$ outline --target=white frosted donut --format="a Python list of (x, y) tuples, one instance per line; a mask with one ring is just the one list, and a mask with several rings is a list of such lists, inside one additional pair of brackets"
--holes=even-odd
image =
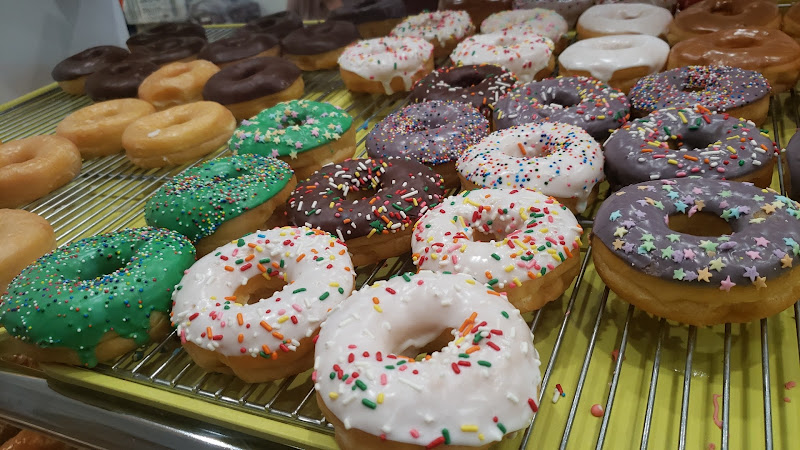
[(637, 67), (648, 67), (648, 75), (660, 71), (666, 62), (669, 55), (669, 44), (654, 36), (642, 35), (619, 35), (617, 36), (603, 36), (584, 40), (576, 42), (565, 49), (558, 58), (558, 63), (568, 70), (578, 70), (588, 72), (598, 80), (608, 82), (613, 76), (615, 71)]
[(603, 169), (604, 159), (600, 146), (587, 132), (576, 126), (561, 123), (543, 122), (515, 126), (492, 133), (477, 144), (467, 149), (457, 160), (456, 167), (462, 179), (468, 182), (466, 187), (474, 186), (489, 188), (533, 189), (554, 197), (574, 211), (581, 212), (585, 210), (595, 185), (604, 179)]
[(652, 5), (639, 3), (623, 4), (605, 4), (592, 6), (581, 15), (577, 24), (579, 38), (583, 38), (604, 35), (643, 34), (654, 36), (666, 36), (670, 24), (673, 18), (671, 12), (664, 8)]
[[(478, 446), (501, 440), (507, 434), (526, 427), (537, 408), (536, 398), (541, 379), (539, 355), (532, 344), (533, 336), (519, 312), (500, 295), (465, 274), (441, 274), (423, 270), (416, 274), (408, 274), (361, 289), (333, 311), (323, 325), (316, 348), (314, 377), (318, 403), (336, 431), (336, 439), (341, 448), (378, 448), (368, 446), (401, 443), (432, 447), (442, 444)], [(452, 328), (452, 337), (447, 345), (418, 362), (404, 355), (416, 356), (418, 350), (437, 338), (447, 328)], [(362, 431), (371, 435), (371, 441), (354, 442)]]
[(393, 78), (398, 77), (402, 79), (406, 90), (410, 90), (414, 76), (432, 56), (433, 50), (433, 45), (423, 39), (410, 37), (388, 37), (357, 41), (345, 48), (338, 60), (339, 68), (352, 72), (365, 79), (380, 82), (383, 86), (386, 93), (390, 94), (394, 92), (390, 85)]
[(510, 33), (529, 33), (541, 35), (557, 43), (568, 30), (568, 25), (565, 19), (559, 14), (552, 10), (541, 8), (533, 8), (531, 9), (501, 11), (491, 15), (482, 22), (481, 27), (481, 32), (485, 34), (501, 31), (506, 31)]
[[(523, 189), (477, 189), (447, 198), (426, 213), (416, 224), (412, 240), (412, 251), (415, 264), (421, 269), (465, 273), (489, 285), (497, 291), (508, 291), (509, 300), (521, 311), (536, 309), (560, 296), (577, 274), (582, 229), (571, 212), (553, 198), (534, 191)], [(550, 276), (563, 263), (573, 263), (575, 270), (569, 272), (559, 287), (545, 294), (539, 289), (528, 289), (534, 280)], [(478, 235), (490, 237), (488, 242), (477, 241)], [(518, 297), (513, 295), (520, 287), (524, 292)], [(522, 307), (523, 303), (530, 303), (530, 308)], [(538, 302), (532, 300), (534, 296), (540, 297)]]
[(458, 44), (450, 57), (454, 64), (459, 65), (484, 64), (492, 64), (504, 67), (511, 71), (517, 76), (520, 83), (527, 83), (533, 81), (538, 73), (553, 65), (553, 55), (554, 45), (551, 39), (536, 34), (496, 32), (495, 33), (475, 35), (464, 40)]
[(437, 41), (442, 47), (449, 39), (454, 39), (459, 40), (474, 32), (475, 27), (471, 22), (469, 14), (465, 11), (446, 10), (424, 13), (408, 17), (391, 31), (391, 36), (404, 37), (416, 37), (421, 38), (429, 42)]
[[(314, 344), (311, 339), (329, 310), (348, 297), (354, 286), (354, 271), (346, 247), (332, 236), (319, 230), (302, 227), (284, 227), (254, 233), (223, 246), (201, 258), (187, 271), (173, 294), (172, 320), (185, 347), (196, 362), (208, 370), (225, 371), (226, 365), (245, 381), (253, 382), (279, 378), (288, 374), (284, 368), (270, 366), (300, 359), (307, 353), (307, 365), (296, 372), (310, 368)], [(258, 299), (259, 289), (278, 287), (270, 297)]]

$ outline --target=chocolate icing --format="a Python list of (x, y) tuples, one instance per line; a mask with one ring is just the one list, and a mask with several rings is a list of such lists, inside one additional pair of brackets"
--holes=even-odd
[(149, 44), (135, 48), (130, 57), (131, 60), (141, 60), (148, 61), (154, 64), (161, 65), (191, 57), (198, 54), (202, 48), (206, 45), (206, 40), (195, 36), (167, 36)]
[(51, 73), (52, 77), (55, 81), (67, 81), (76, 79), (93, 73), (107, 66), (107, 65), (121, 61), (128, 57), (130, 54), (127, 50), (113, 46), (97, 46), (85, 50), (69, 57), (58, 63), (53, 69)]
[(149, 45), (162, 39), (168, 36), (195, 36), (207, 40), (204, 28), (200, 25), (188, 22), (173, 22), (158, 25), (143, 32), (137, 34), (129, 38), (125, 43), (131, 48)]
[(775, 1), (767, 0), (703, 0), (679, 12), (674, 18), (674, 27), (700, 34), (705, 34), (725, 29), (734, 28), (765, 26), (779, 16), (779, 10)]
[(761, 28), (735, 28), (695, 37), (677, 43), (671, 50), (668, 65), (673, 68), (679, 61), (681, 65), (698, 65), (733, 66), (753, 70), (757, 70), (767, 65), (778, 65), (796, 61), (800, 56), (800, 45), (792, 38), (781, 31)]
[(328, 21), (296, 30), (290, 33), (281, 40), (282, 49), (286, 54), (301, 55), (313, 55), (323, 53), (344, 47), (361, 38), (358, 30), (353, 23), (346, 21), (340, 21), (328, 20)]
[(512, 0), (439, 0), (439, 10), (465, 10), (470, 16), (472, 22), (478, 30), (483, 21), (489, 16), (494, 13), (511, 9), (512, 5)]
[[(324, 166), (307, 180), (299, 184), (289, 199), (288, 216), (290, 224), (297, 226), (303, 225), (324, 230), (344, 240), (385, 232), (395, 232), (414, 225), (417, 219), (431, 207), (441, 202), (444, 195), (443, 182), (440, 176), (431, 169), (418, 162), (403, 158), (349, 160)], [(348, 193), (355, 191), (375, 189), (375, 193), (371, 197), (363, 196), (357, 200), (347, 200)]]
[(372, 157), (409, 157), (427, 164), (441, 164), (456, 160), (459, 155), (470, 146), (481, 140), (489, 131), (488, 121), (474, 108), (466, 104), (454, 102), (432, 101), (410, 105), (388, 116), (371, 130), (366, 139), (367, 152)]
[(628, 120), (629, 102), (623, 93), (596, 79), (585, 77), (559, 77), (529, 83), (513, 90), (497, 102), (494, 109), (494, 125), (497, 130), (532, 122), (552, 121), (576, 125), (584, 129), (596, 140), (601, 143), (609, 136), (612, 130), (618, 128)]
[(288, 60), (276, 57), (260, 57), (239, 62), (224, 68), (210, 78), (203, 89), (203, 96), (205, 100), (215, 101), (224, 105), (238, 103), (273, 94), (288, 88), (301, 74), (300, 69)]
[(253, 21), (249, 22), (234, 33), (235, 36), (246, 34), (267, 34), (272, 35), (280, 39), (296, 29), (303, 27), (303, 22), (299, 15), (292, 11), (284, 11), (262, 17)]
[(686, 109), (666, 109), (657, 111), (644, 118), (633, 120), (617, 131), (605, 142), (604, 151), (606, 159), (605, 170), (608, 180), (613, 184), (623, 186), (656, 179), (679, 178), (694, 175), (710, 178), (737, 179), (746, 176), (764, 165), (773, 163), (778, 149), (768, 135), (760, 130), (751, 122), (735, 118), (727, 114), (712, 114), (702, 110)]
[(791, 189), (789, 193), (789, 196), (794, 199), (800, 199), (800, 132), (796, 132), (789, 141), (785, 148), (787, 165), (788, 165)]
[(248, 58), (270, 49), (279, 44), (279, 40), (274, 36), (266, 34), (242, 34), (242, 35), (230, 37), (206, 44), (198, 54), (198, 58), (207, 60), (215, 64), (223, 64)]
[[(719, 287), (724, 290), (731, 287), (728, 283), (745, 286), (765, 282), (768, 286), (771, 278), (787, 273), (800, 250), (800, 205), (786, 197), (743, 183), (693, 178), (653, 181), (630, 186), (610, 196), (602, 204), (596, 215), (593, 232), (611, 251), (635, 269), (666, 280)], [(697, 236), (673, 231), (667, 225), (666, 218), (675, 215), (693, 215), (700, 211), (717, 216), (728, 223), (733, 233), (720, 236)]]
[(119, 98), (136, 98), (138, 94), (138, 87), (146, 77), (157, 70), (158, 66), (150, 62), (126, 60), (118, 63), (112, 64), (86, 78), (86, 94), (95, 101), (101, 101)]
[(411, 102), (418, 102), (434, 100), (453, 101), (470, 104), (481, 112), (487, 119), (491, 119), (493, 107), (500, 97), (514, 87), (517, 81), (516, 77), (510, 72), (498, 66), (486, 64), (482, 65), (470, 65), (455, 67), (444, 67), (432, 72), (414, 85), (409, 98)]
[(403, 0), (362, 0), (352, 5), (340, 7), (331, 11), (328, 20), (341, 20), (348, 21), (357, 25), (362, 23), (379, 21), (402, 18), (406, 16), (406, 9)]

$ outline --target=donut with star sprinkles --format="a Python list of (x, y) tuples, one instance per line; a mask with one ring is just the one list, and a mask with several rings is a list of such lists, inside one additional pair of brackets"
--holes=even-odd
[[(416, 274), (406, 274), (362, 288), (332, 312), (321, 329), (316, 347), (313, 379), (321, 412), (334, 426), (336, 443), (343, 449), (383, 448), (431, 448), (443, 446), (486, 448), (490, 444), (503, 440), (506, 435), (525, 428), (538, 410), (537, 398), (541, 380), (539, 355), (533, 345), (533, 336), (519, 312), (501, 295), (464, 274), (442, 274), (423, 270)], [(404, 355), (418, 355), (421, 346), (430, 353), (419, 359)]]
[(8, 291), (0, 303), (0, 322), (10, 334), (21, 341), (24, 353), (41, 362), (56, 362), (93, 367), (100, 362), (110, 360), (152, 340), (162, 339), (169, 331), (168, 313), (170, 306), (170, 294), (184, 271), (195, 261), (195, 249), (184, 236), (169, 230), (146, 227), (103, 234), (73, 242), (45, 255), (22, 271), (9, 286)]
[(349, 296), (353, 289), (355, 273), (346, 246), (333, 236), (322, 231), (307, 228), (284, 227), (264, 231), (260, 230), (229, 243), (200, 259), (186, 272), (173, 294), (172, 320), (183, 346), (196, 363), (208, 371), (231, 372), (246, 382), (266, 382), (302, 372), (312, 366), (315, 337), (328, 312)]
[(725, 114), (714, 114), (700, 105), (693, 108), (670, 108), (656, 111), (644, 118), (632, 121), (613, 133), (604, 146), (606, 176), (613, 185), (622, 186), (658, 179), (679, 178), (694, 175), (709, 178), (719, 178), (736, 181), (751, 182), (761, 187), (767, 187), (771, 182), (778, 149), (766, 130), (760, 130), (754, 123)]
[(287, 211), (290, 224), (322, 229), (338, 237), (346, 243), (356, 266), (373, 263), (394, 256), (398, 256), (410, 250), (410, 237), (415, 221), (430, 208), (439, 203), (444, 196), (443, 182), (441, 176), (421, 163), (407, 158), (387, 158), (383, 159), (358, 159), (325, 166), (310, 178), (299, 184), (289, 199)]
[(679, 179), (652, 181), (629, 186), (609, 197), (598, 210), (594, 224), (592, 242), (594, 264), (599, 276), (619, 297), (652, 314), (692, 325), (701, 326), (732, 322), (746, 322), (770, 316), (792, 305), (800, 295), (800, 281), (794, 272), (800, 255), (800, 204), (776, 193), (747, 184), (691, 177)]
[(332, 104), (305, 100), (292, 100), (264, 110), (254, 117), (242, 121), (240, 127), (235, 130), (227, 145), (236, 154), (254, 154), (281, 159), (291, 166), (300, 180), (305, 179), (322, 166), (332, 162), (337, 162), (353, 156), (355, 149), (355, 131), (352, 126), (353, 118), (340, 108)]
[[(534, 191), (511, 189), (477, 189), (447, 198), (420, 218), (415, 227), (412, 242), (413, 261), (421, 269), (468, 274), (486, 283), (498, 292), (506, 292), (508, 300), (523, 313), (541, 308), (546, 303), (560, 297), (580, 271), (580, 240), (582, 229), (571, 212), (553, 198)], [(486, 237), (483, 242), (477, 240), (481, 237)]]
[(167, 183), (161, 186), (145, 204), (145, 219), (148, 224), (178, 231), (189, 238), (196, 246), (198, 255), (204, 255), (232, 240), (263, 227), (285, 225), (284, 205), (297, 181), (290, 167), (284, 162), (274, 158), (268, 158), (256, 155), (237, 155), (232, 157), (217, 158), (183, 171)]

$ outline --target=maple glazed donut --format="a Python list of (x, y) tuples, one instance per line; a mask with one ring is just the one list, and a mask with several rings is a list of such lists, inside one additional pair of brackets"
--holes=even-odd
[(392, 95), (394, 92), (410, 90), (413, 83), (421, 79), (433, 70), (433, 45), (420, 38), (388, 36), (384, 38), (371, 39), (359, 41), (347, 47), (339, 58), (340, 74), (349, 91)]
[(637, 3), (630, 4), (624, 3), (595, 5), (588, 9), (582, 14), (577, 23), (577, 33), (579, 39), (611, 35), (628, 34), (645, 34), (660, 37), (666, 37), (670, 25), (673, 19), (671, 11), (667, 9), (653, 5)]
[(800, 250), (800, 204), (770, 191), (742, 183), (695, 178), (650, 181), (627, 187), (606, 199), (599, 209), (594, 223), (592, 245), (595, 268), (608, 287), (623, 299), (652, 314), (696, 326), (746, 322), (776, 314), (794, 303), (800, 294), (800, 285), (793, 273)]
[(567, 44), (565, 37), (568, 30), (568, 24), (562, 16), (553, 10), (540, 8), (496, 12), (485, 19), (481, 25), (481, 33), (486, 34), (500, 32), (511, 34), (531, 34), (544, 36), (553, 41), (556, 53), (560, 53)]
[(584, 211), (596, 195), (596, 185), (604, 179), (603, 170), (604, 157), (599, 145), (585, 130), (573, 125), (551, 122), (541, 122), (517, 126), (494, 132), (460, 155), (456, 165), (464, 189), (487, 188), (532, 189), (554, 197), (572, 211), (579, 213)]
[(625, 94), (596, 79), (587, 77), (559, 77), (530, 83), (518, 87), (501, 98), (494, 107), (493, 125), (495, 130), (537, 121), (561, 122), (579, 126), (585, 130), (599, 143), (604, 142), (614, 129), (618, 128), (627, 121), (630, 106)]
[(214, 159), (185, 170), (159, 188), (147, 201), (144, 209), (145, 219), (148, 224), (178, 231), (194, 243), (199, 255), (204, 255), (232, 240), (259, 229), (264, 229), (285, 224), (284, 205), (296, 183), (296, 178), (287, 164), (280, 160), (253, 155), (239, 155)]
[(293, 31), (281, 40), (281, 45), (283, 57), (294, 63), (302, 70), (311, 71), (336, 68), (338, 64), (338, 59), (345, 47), (361, 38), (355, 25), (350, 22), (328, 20), (321, 23), (309, 26)]
[(464, 11), (446, 10), (423, 13), (409, 17), (392, 29), (391, 35), (399, 37), (418, 37), (430, 42), (434, 47), (433, 53), (435, 58), (441, 58), (450, 54), (458, 42), (474, 33), (475, 27), (470, 20), (469, 14)]
[[(260, 230), (227, 244), (198, 260), (185, 274), (173, 293), (172, 321), (177, 330), (184, 348), (198, 365), (208, 371), (232, 373), (248, 383), (266, 382), (302, 372), (313, 365), (314, 342), (320, 325), (329, 311), (347, 298), (353, 290), (355, 272), (345, 245), (323, 231), (306, 228), (284, 227), (264, 231)], [(268, 297), (264, 291), (273, 291)]]
[[(547, 303), (560, 297), (580, 271), (580, 241), (582, 229), (571, 212), (553, 198), (534, 191), (512, 189), (477, 189), (443, 199), (441, 204), (429, 209), (416, 224), (412, 240), (413, 261), (421, 269), (468, 274), (499, 292), (506, 292), (508, 300), (523, 313), (541, 308)], [(488, 241), (477, 241), (476, 237), (487, 237)]]
[(151, 74), (143, 80), (138, 89), (138, 97), (150, 103), (160, 111), (174, 106), (196, 102), (203, 101), (202, 91), (205, 85), (210, 78), (221, 69), (207, 60), (198, 59), (187, 63), (177, 62), (165, 65)]
[(519, 33), (495, 32), (497, 33), (475, 35), (466, 39), (457, 45), (450, 58), (455, 65), (484, 64), (493, 64), (506, 68), (516, 75), (519, 81), (523, 83), (541, 79), (552, 74), (555, 64), (555, 58), (553, 54), (553, 42), (549, 39), (539, 35), (527, 33)]
[(65, 92), (74, 95), (81, 95), (85, 93), (85, 85), (86, 77), (112, 63), (120, 62), (128, 57), (130, 54), (127, 50), (113, 46), (99, 46), (92, 47), (67, 58), (58, 63), (53, 69), (51, 73), (52, 77)]
[[(533, 345), (533, 336), (519, 312), (500, 295), (465, 274), (442, 274), (423, 270), (416, 274), (406, 274), (362, 288), (334, 310), (322, 326), (316, 348), (313, 378), (315, 385), (317, 402), (325, 417), (334, 425), (336, 442), (342, 449), (411, 448), (433, 448), (441, 445), (456, 448), (485, 448), (515, 431), (525, 429), (538, 408), (537, 401), (541, 380), (539, 355)], [(413, 358), (425, 344), (434, 351), (419, 362)]]
[(702, 0), (682, 10), (676, 15), (667, 35), (669, 43), (673, 46), (679, 42), (711, 33), (727, 29), (760, 27), (778, 30), (781, 24), (781, 15), (776, 2), (769, 0)]
[(8, 285), (25, 267), (32, 263), (38, 258), (52, 250), (56, 245), (56, 239), (54, 230), (47, 220), (36, 214), (24, 210), (14, 209), (0, 209), (0, 247), (3, 251), (0, 255), (0, 297), (5, 292)]
[(12, 282), (0, 306), (0, 322), (10, 334), (21, 341), (24, 353), (39, 362), (56, 362), (93, 367), (99, 362), (112, 359), (152, 340), (162, 339), (169, 331), (170, 292), (180, 280), (182, 272), (191, 266), (195, 258), (194, 248), (184, 236), (168, 230), (146, 227), (118, 231), (86, 238), (58, 248), (26, 268)]
[(439, 203), (444, 196), (441, 177), (429, 168), (415, 161), (404, 158), (388, 158), (384, 159), (355, 159), (325, 166), (305, 181), (299, 183), (289, 199), (287, 211), (289, 224), (318, 228), (336, 236), (346, 243), (356, 266), (367, 265), (394, 256), (398, 256), (410, 250), (410, 238), (415, 221), (431, 207)]

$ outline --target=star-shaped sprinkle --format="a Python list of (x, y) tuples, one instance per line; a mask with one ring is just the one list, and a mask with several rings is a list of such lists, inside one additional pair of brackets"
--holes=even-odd
[(615, 237), (622, 237), (629, 232), (628, 231), (628, 230), (623, 227), (617, 227), (614, 234)]
[(684, 269), (680, 268), (676, 270), (675, 269), (673, 275), (673, 279), (682, 280), (684, 279), (685, 275)]
[(763, 247), (767, 247), (770, 242), (770, 241), (763, 237), (755, 237), (754, 239), (756, 243), (756, 245)]
[(764, 200), (764, 197), (760, 195), (757, 194), (753, 196), (753, 199), (758, 202), (760, 202)]
[(623, 251), (627, 253), (631, 253), (634, 249), (634, 245), (631, 243), (626, 243), (623, 247)]
[(609, 218), (611, 221), (615, 221), (619, 219), (621, 216), (621, 214), (619, 210), (616, 210), (610, 214)]
[(713, 270), (721, 271), (722, 269), (723, 268), (727, 265), (723, 263), (721, 258), (717, 258), (712, 260), (711, 260), (709, 264), (709, 267)]
[(298, 149), (302, 149), (303, 147), (303, 143), (299, 141), (295, 142), (295, 148)]
[(635, 222), (629, 219), (622, 222), (621, 223), (622, 226), (629, 229), (635, 226), (636, 224)]
[(669, 246), (661, 250), (661, 257), (665, 259), (669, 259), (671, 258), (673, 254), (673, 248), (672, 250), (671, 246)]
[(278, 149), (272, 149), (271, 154), (271, 156), (276, 158), (280, 156), (279, 153)]
[(697, 273), (696, 273), (693, 271), (687, 271), (685, 274), (684, 281), (693, 281), (697, 279), (698, 277)]
[(793, 263), (793, 259), (788, 253), (786, 254), (785, 254), (783, 258), (780, 259), (782, 266), (782, 268), (791, 268)]
[(649, 233), (645, 233), (647, 234), (643, 234), (640, 240), (645, 241), (653, 241), (654, 239), (653, 235)]
[(767, 287), (766, 282), (766, 277), (762, 277), (760, 276), (754, 280), (753, 284), (758, 288), (765, 288)]
[(666, 236), (670, 241), (671, 242), (678, 242), (680, 239), (680, 235), (676, 234), (668, 234), (670, 235), (666, 235)]
[(653, 250), (655, 249), (655, 245), (650, 241), (646, 241), (639, 247), (638, 252), (641, 254), (648, 253)]
[(678, 201), (674, 203), (674, 204), (677, 210), (682, 213), (685, 213), (688, 206), (687, 204), (681, 201)]
[(683, 254), (684, 254), (684, 258), (688, 260), (694, 260), (694, 258), (696, 255), (694, 251), (690, 249), (684, 249)]
[(752, 260), (761, 259), (761, 256), (759, 252), (757, 251), (747, 251), (745, 252)]
[(699, 270), (698, 271), (698, 280), (703, 281), (710, 282), (710, 279), (712, 275), (708, 267), (705, 267)]
[(762, 223), (767, 219), (762, 217), (760, 218), (754, 218), (749, 220), (749, 223), (757, 224)]
[(756, 267), (752, 266), (753, 267), (745, 267), (745, 271), (743, 276), (750, 278), (753, 283), (758, 276), (759, 278), (759, 274)]
[(718, 244), (707, 240), (701, 240), (699, 247), (703, 248), (706, 252), (708, 254), (712, 254), (716, 253), (716, 248)]
[(291, 159), (297, 159), (297, 157), (298, 153), (296, 151), (292, 150), (289, 155)]
[(723, 291), (729, 292), (732, 287), (737, 285), (730, 280), (730, 276), (729, 275), (726, 279), (721, 281), (720, 286), (720, 290), (725, 290)]
[(732, 191), (728, 190), (723, 190), (725, 191), (721, 191), (719, 195), (724, 198), (728, 198), (732, 196)]
[(621, 250), (623, 247), (624, 243), (625, 242), (619, 239), (617, 239), (613, 242), (613, 246), (614, 250)]

